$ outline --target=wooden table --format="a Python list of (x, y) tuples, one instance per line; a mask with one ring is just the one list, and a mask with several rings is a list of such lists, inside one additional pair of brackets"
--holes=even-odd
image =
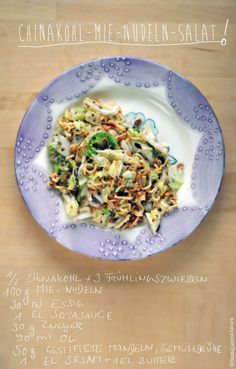
[[(53, 0), (49, 2), (1, 0), (0, 5), (1, 68), (0, 105), (1, 112), (0, 157), (1, 168), (0, 185), (1, 216), (0, 220), (1, 262), (1, 331), (0, 336), (1, 368), (8, 369), (23, 367), (38, 369), (48, 366), (63, 369), (67, 367), (102, 368), (129, 368), (221, 369), (229, 367), (232, 348), (236, 302), (235, 297), (235, 178), (236, 174), (235, 115), (236, 76), (235, 69), (235, 0), (201, 1), (157, 1), (153, 0), (99, 1)], [(59, 73), (86, 60), (109, 55), (131, 55), (149, 58), (176, 70), (193, 82), (205, 95), (214, 109), (222, 127), (226, 148), (226, 169), (222, 189), (211, 214), (182, 244), (166, 252), (147, 259), (131, 262), (115, 262), (99, 261), (76, 254), (58, 245), (43, 232), (29, 213), (19, 193), (14, 176), (14, 148), (16, 136), (23, 114), (40, 89)], [(85, 26), (95, 23), (163, 23), (174, 25), (180, 23), (215, 24), (223, 30), (227, 17), (229, 21), (227, 33), (227, 44), (224, 48), (218, 44), (158, 47), (127, 46), (108, 44), (62, 46), (47, 48), (19, 48), (18, 28), (20, 24), (59, 23), (81, 23)], [(58, 308), (57, 312), (75, 311), (79, 312), (106, 311), (106, 317), (84, 320), (84, 328), (71, 329), (67, 332), (59, 328), (40, 328), (38, 314), (50, 323), (54, 322), (54, 299), (73, 300), (77, 307)], [(83, 281), (59, 282), (40, 282), (40, 276), (56, 276), (58, 272), (62, 276), (75, 275)], [(123, 282), (110, 281), (110, 274), (123, 277)], [(145, 276), (145, 282), (132, 282), (138, 275)], [(83, 289), (73, 293), (67, 292), (76, 286)], [(108, 360), (100, 364), (100, 355)], [(155, 276), (155, 280), (148, 281), (148, 275)], [(178, 282), (173, 279), (181, 276), (182, 280)], [(88, 355), (96, 364), (89, 362)]]

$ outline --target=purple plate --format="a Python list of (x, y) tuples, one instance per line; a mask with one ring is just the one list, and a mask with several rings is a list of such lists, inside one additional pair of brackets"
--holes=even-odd
[[(15, 152), (15, 169), (17, 181), (23, 198), (33, 217), (50, 236), (69, 249), (93, 257), (112, 260), (122, 260), (143, 258), (165, 250), (187, 237), (201, 222), (212, 207), (220, 188), (223, 176), (225, 158), (223, 137), (218, 121), (211, 107), (205, 98), (193, 84), (172, 70), (151, 61), (130, 57), (110, 57), (90, 61), (72, 68), (53, 80), (40, 92), (27, 111), (22, 121), (17, 137)], [(46, 146), (58, 117), (62, 114), (66, 107), (82, 101), (85, 96), (91, 96), (118, 102), (130, 119), (138, 114), (145, 118), (145, 123), (149, 125), (161, 140), (170, 144), (173, 163), (179, 161), (185, 163), (185, 182), (178, 194), (179, 208), (163, 218), (157, 234), (153, 235), (146, 223), (131, 230), (119, 231), (100, 228), (89, 222), (72, 223), (65, 214), (64, 206), (59, 195), (47, 187), (48, 177), (50, 170)]]

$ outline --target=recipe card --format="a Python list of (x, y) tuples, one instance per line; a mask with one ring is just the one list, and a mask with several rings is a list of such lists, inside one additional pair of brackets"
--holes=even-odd
[(1, 255), (0, 366), (4, 369), (28, 368), (33, 369), (52, 368), (119, 369), (156, 368), (179, 369), (223, 369), (235, 367), (235, 175), (235, 32), (236, 6), (231, 0), (213, 2), (113, 1), (2, 1), (1, 6), (1, 136), (0, 152), (1, 218), (0, 227)]

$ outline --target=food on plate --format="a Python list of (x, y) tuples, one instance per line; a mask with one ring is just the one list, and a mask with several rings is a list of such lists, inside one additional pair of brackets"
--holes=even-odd
[(93, 99), (86, 97), (81, 105), (68, 108), (58, 120), (48, 146), (49, 158), (53, 169), (50, 175), (49, 186), (58, 191), (63, 199), (67, 215), (77, 221), (87, 219), (100, 226), (120, 230), (134, 227), (146, 219), (153, 233), (157, 231), (162, 217), (177, 207), (177, 192), (183, 183), (184, 179), (184, 165), (180, 163), (172, 165), (168, 145), (158, 141), (157, 135), (153, 133), (151, 125), (144, 118), (142, 113), (124, 115), (120, 106), (114, 102), (104, 102), (99, 99)]

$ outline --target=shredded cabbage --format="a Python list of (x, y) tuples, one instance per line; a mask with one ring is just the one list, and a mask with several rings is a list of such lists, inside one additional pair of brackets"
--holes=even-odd
[(59, 118), (48, 147), (49, 158), (53, 169), (50, 175), (49, 186), (56, 189), (62, 196), (68, 216), (78, 221), (89, 218), (98, 226), (119, 229), (132, 228), (146, 219), (153, 233), (157, 231), (162, 217), (177, 206), (177, 192), (184, 181), (183, 164), (172, 165), (177, 160), (169, 154), (169, 145), (158, 141), (156, 133), (151, 129), (156, 125), (152, 119), (148, 119), (146, 125), (143, 113), (130, 113), (124, 116), (120, 107), (115, 103), (105, 103), (100, 100), (85, 98), (82, 105), (66, 109), (63, 116)]

